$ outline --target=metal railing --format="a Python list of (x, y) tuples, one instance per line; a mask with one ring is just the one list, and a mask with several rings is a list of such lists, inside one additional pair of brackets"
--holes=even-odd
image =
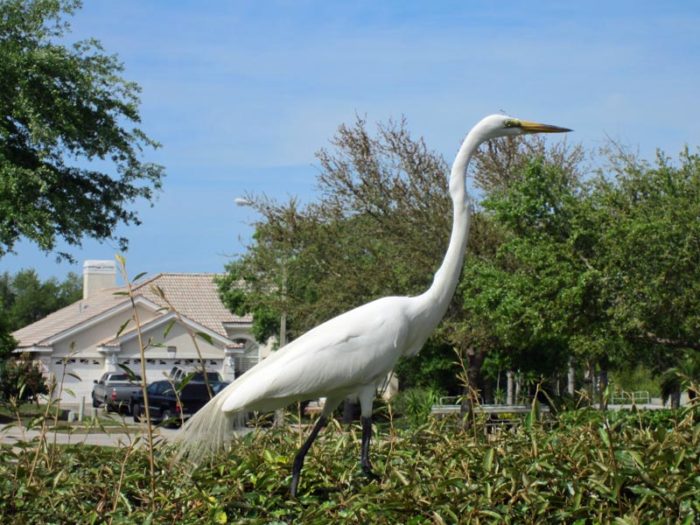
[(651, 404), (651, 397), (649, 391), (636, 391), (632, 392), (618, 391), (611, 395), (610, 403), (615, 405), (636, 404)]

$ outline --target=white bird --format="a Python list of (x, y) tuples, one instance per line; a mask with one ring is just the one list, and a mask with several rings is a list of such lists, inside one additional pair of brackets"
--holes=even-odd
[(385, 297), (358, 307), (321, 324), (277, 351), (226, 387), (186, 423), (178, 435), (179, 457), (187, 456), (196, 462), (222, 449), (231, 437), (235, 415), (246, 411), (268, 411), (288, 406), (291, 402), (326, 397), (323, 411), (311, 433), (295, 457), (290, 491), (293, 498), (296, 494), (300, 475), (306, 453), (336, 407), (348, 396), (356, 396), (360, 401), (362, 430), (361, 467), (368, 476), (373, 477), (369, 455), (372, 407), (377, 387), (394, 367), (400, 357), (417, 354), (446, 312), (458, 282), (468, 237), (471, 209), (466, 190), (466, 174), (470, 158), (482, 142), (498, 137), (535, 133), (551, 133), (572, 131), (565, 128), (526, 121), (502, 115), (491, 115), (481, 120), (466, 136), (452, 166), (449, 184), (449, 190), (453, 204), (453, 223), (449, 245), (443, 261), (428, 291), (416, 297)]

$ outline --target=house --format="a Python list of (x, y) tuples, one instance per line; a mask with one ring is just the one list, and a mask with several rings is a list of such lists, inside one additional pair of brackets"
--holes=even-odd
[[(47, 376), (53, 375), (64, 388), (61, 397), (64, 402), (79, 402), (83, 396), (89, 402), (94, 381), (106, 372), (119, 370), (122, 364), (141, 376), (141, 343), (145, 348), (147, 383), (161, 378), (175, 365), (186, 367), (199, 366), (199, 352), (209, 371), (217, 371), (229, 382), (269, 354), (269, 347), (257, 344), (250, 332), (252, 317), (238, 317), (228, 311), (219, 298), (213, 274), (195, 273), (163, 273), (132, 284), (133, 304), (126, 288), (118, 288), (116, 282), (116, 264), (112, 261), (93, 260), (84, 262), (83, 277), (83, 299), (13, 333), (19, 344), (15, 352), (31, 354)], [(138, 318), (139, 328), (134, 321), (133, 317)]]

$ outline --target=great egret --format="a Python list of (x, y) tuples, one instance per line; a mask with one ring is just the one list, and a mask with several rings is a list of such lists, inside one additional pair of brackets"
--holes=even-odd
[(449, 189), (453, 205), (453, 226), (447, 251), (430, 287), (425, 293), (414, 297), (385, 297), (356, 308), (321, 324), (277, 351), (230, 384), (189, 420), (179, 433), (180, 457), (187, 456), (196, 462), (222, 449), (232, 435), (234, 415), (247, 411), (269, 411), (286, 406), (295, 401), (327, 397), (322, 413), (307, 439), (294, 458), (290, 491), (293, 498), (296, 494), (305, 455), (334, 410), (345, 397), (354, 396), (359, 398), (362, 424), (361, 469), (369, 476), (373, 477), (369, 455), (372, 407), (377, 387), (394, 367), (399, 357), (416, 355), (446, 312), (458, 282), (468, 235), (471, 211), (466, 189), (466, 171), (471, 156), (482, 142), (498, 137), (535, 133), (554, 133), (571, 131), (565, 128), (525, 121), (502, 115), (491, 115), (480, 121), (468, 134), (462, 144), (451, 169)]

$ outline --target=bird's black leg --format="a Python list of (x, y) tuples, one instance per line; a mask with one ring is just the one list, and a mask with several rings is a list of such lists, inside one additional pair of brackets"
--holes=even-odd
[(372, 422), (371, 417), (361, 417), (362, 429), (361, 458), (361, 467), (364, 474), (371, 480), (375, 480), (380, 478), (373, 472), (369, 456), (370, 443), (372, 432)]
[(298, 452), (294, 460), (292, 472), (292, 479), (290, 487), (290, 494), (292, 498), (296, 497), (299, 480), (305, 457), (314, 441), (321, 430), (326, 424), (328, 419), (323, 414), (318, 420), (311, 433)]

